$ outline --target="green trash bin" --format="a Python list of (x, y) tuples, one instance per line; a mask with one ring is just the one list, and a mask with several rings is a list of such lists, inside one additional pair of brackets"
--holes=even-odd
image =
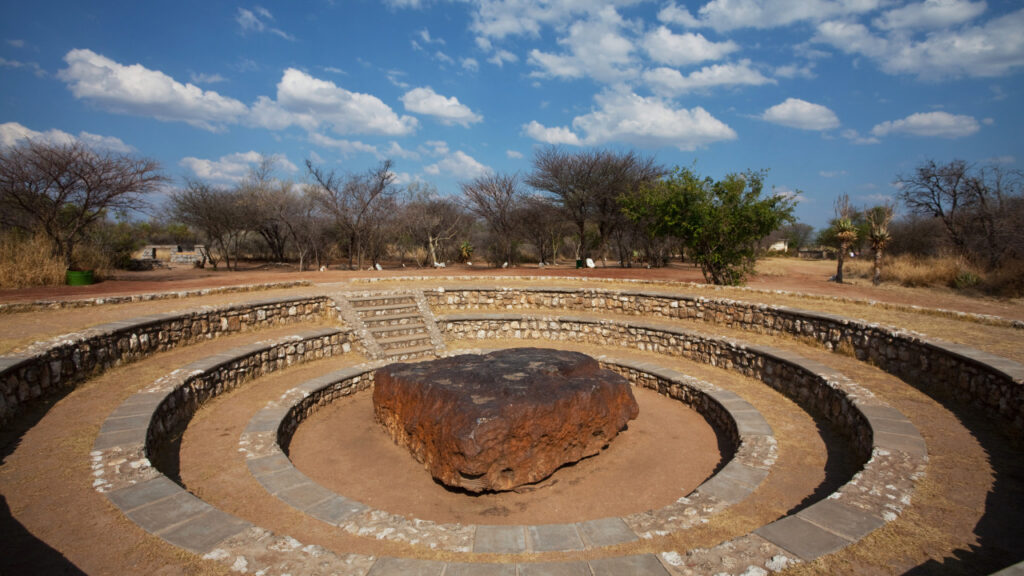
[(577, 259), (576, 262), (576, 268), (579, 269), (583, 268), (585, 264), (584, 265), (584, 260), (580, 259)]
[(77, 286), (90, 285), (94, 283), (94, 276), (92, 270), (66, 270), (66, 283), (70, 286)]

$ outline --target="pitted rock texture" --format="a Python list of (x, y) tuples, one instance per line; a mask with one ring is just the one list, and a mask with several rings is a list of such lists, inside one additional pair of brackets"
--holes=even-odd
[(481, 355), (465, 355), (412, 364), (393, 364), (377, 370), (373, 397), (375, 416), (399, 445), (406, 447), (440, 483), (473, 492), (504, 491), (543, 480), (560, 467), (599, 453), (640, 412), (627, 380), (616, 373), (601, 368), (596, 360), (578, 352), (531, 348), (518, 348)]

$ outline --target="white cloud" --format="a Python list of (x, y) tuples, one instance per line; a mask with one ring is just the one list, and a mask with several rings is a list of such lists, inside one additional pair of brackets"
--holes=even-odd
[(252, 10), (239, 7), (235, 19), (241, 28), (243, 32), (268, 32), (289, 41), (295, 41), (294, 36), (268, 24), (274, 20), (271, 13), (263, 7), (257, 7)]
[(816, 77), (814, 71), (815, 63), (809, 63), (805, 65), (792, 64), (780, 66), (775, 69), (774, 75), (779, 78), (792, 79), (799, 78), (812, 79)]
[(522, 153), (515, 150), (508, 149), (510, 150), (506, 150), (506, 156), (511, 159), (521, 159), (524, 157)]
[(841, 136), (855, 144), (860, 145), (871, 145), (880, 143), (879, 138), (868, 136), (863, 136), (856, 130), (852, 129), (848, 129), (841, 132)]
[(309, 138), (310, 142), (316, 145), (336, 150), (346, 157), (355, 154), (365, 153), (380, 157), (381, 155), (376, 147), (359, 141), (353, 141), (345, 139), (335, 139), (319, 133), (310, 133)]
[(757, 70), (753, 68), (749, 60), (742, 60), (736, 63), (709, 65), (684, 77), (677, 69), (661, 67), (645, 71), (642, 79), (658, 94), (669, 96), (674, 96), (700, 90), (705, 90), (717, 87), (775, 84), (775, 80), (767, 77)]
[(24, 69), (32, 71), (37, 77), (44, 77), (48, 75), (37, 62), (23, 62), (15, 60), (10, 60), (0, 57), (0, 67), (3, 67), (17, 69)]
[(865, 25), (844, 21), (825, 22), (818, 27), (815, 40), (831, 45), (849, 54), (859, 54), (876, 61), (884, 72), (891, 74), (913, 74), (925, 79), (1002, 76), (1024, 67), (1024, 34), (1019, 33), (1024, 27), (1024, 8), (980, 25), (928, 34), (922, 40), (915, 40), (913, 36), (899, 30), (885, 36), (874, 35)]
[(277, 101), (261, 96), (253, 106), (250, 121), (256, 125), (272, 129), (282, 129), (292, 125), (300, 126), (311, 132), (326, 124), (337, 134), (375, 134), (395, 136), (407, 135), (414, 132), (419, 122), (412, 116), (399, 116), (389, 106), (373, 95), (348, 91), (332, 82), (315, 78), (297, 69), (288, 68), (277, 86)]
[(442, 51), (439, 50), (435, 52), (434, 57), (437, 60), (445, 64), (450, 64), (448, 65), (454, 64), (454, 60), (452, 58)]
[(731, 40), (723, 42), (711, 42), (699, 33), (688, 33), (680, 35), (675, 34), (666, 27), (662, 26), (647, 33), (643, 40), (643, 45), (653, 61), (672, 66), (686, 66), (709, 60), (720, 60), (729, 54), (738, 50), (739, 46)]
[(825, 178), (833, 178), (846, 175), (848, 173), (844, 170), (838, 170), (834, 171), (819, 171), (819, 175)]
[(446, 142), (438, 140), (428, 140), (421, 148), (424, 152), (424, 153), (435, 156), (444, 156), (448, 154), (450, 150)]
[(833, 111), (822, 105), (812, 103), (796, 98), (789, 98), (783, 102), (765, 110), (761, 117), (765, 121), (797, 129), (821, 131), (837, 128), (840, 124), (839, 120)]
[(876, 27), (887, 30), (917, 28), (928, 28), (932, 29), (943, 28), (967, 22), (983, 14), (987, 7), (985, 1), (973, 2), (966, 0), (924, 0), (923, 2), (910, 4), (886, 12), (872, 22)]
[(657, 15), (658, 20), (667, 24), (675, 24), (689, 28), (700, 26), (700, 22), (690, 14), (686, 7), (680, 8), (673, 2), (663, 8)]
[(479, 37), (498, 40), (511, 36), (524, 36), (537, 37), (544, 26), (561, 27), (573, 19), (596, 14), (609, 7), (634, 5), (637, 0), (478, 0), (473, 3), (474, 9), (471, 28)]
[(464, 152), (460, 150), (445, 157), (437, 163), (425, 167), (424, 171), (429, 174), (437, 176), (437, 175), (446, 174), (461, 180), (469, 180), (492, 173), (492, 169), (482, 164)]
[(461, 59), (461, 67), (466, 70), (471, 72), (475, 72), (479, 70), (479, 64), (477, 60), (473, 58), (468, 57)]
[(503, 67), (504, 63), (512, 63), (517, 62), (519, 58), (513, 53), (507, 50), (502, 49), (496, 51), (492, 57), (487, 61), (499, 67)]
[[(260, 163), (265, 156), (255, 151), (231, 154), (213, 160), (190, 157), (183, 158), (178, 164), (191, 171), (199, 179), (222, 184), (235, 184), (250, 174), (251, 170)], [(283, 155), (274, 155), (273, 159), (277, 168), (290, 172), (295, 172), (299, 169)]]
[(433, 38), (427, 28), (424, 28), (416, 32), (418, 35), (426, 44), (436, 43), (442, 45), (446, 43), (443, 39), (437, 38)]
[(23, 48), (25, 45), (25, 41), (21, 39), (9, 39), (5, 41), (9, 45), (16, 48)]
[(468, 107), (460, 103), (456, 97), (447, 98), (434, 92), (430, 87), (421, 87), (412, 90), (403, 95), (401, 99), (406, 109), (411, 112), (433, 116), (446, 125), (457, 124), (467, 127), (471, 124), (482, 121), (483, 117), (475, 113)]
[(528, 124), (523, 126), (523, 132), (528, 136), (540, 142), (556, 145), (566, 144), (577, 146), (582, 145), (580, 138), (567, 127), (546, 127), (536, 121), (532, 121)]
[(16, 146), (25, 141), (31, 141), (55, 145), (66, 145), (78, 142), (90, 147), (120, 153), (132, 153), (136, 150), (116, 137), (98, 135), (82, 131), (76, 136), (57, 129), (52, 129), (45, 132), (34, 131), (16, 122), (0, 123), (0, 147)]
[(668, 102), (655, 98), (646, 98), (628, 91), (607, 91), (595, 96), (596, 108), (589, 113), (575, 118), (572, 123), (572, 128), (548, 128), (534, 121), (524, 127), (524, 132), (531, 137), (544, 142), (591, 146), (614, 142), (654, 148), (672, 146), (682, 150), (692, 150), (719, 141), (735, 139), (737, 135), (729, 126), (717, 119), (700, 106), (691, 109), (675, 108)]
[(196, 84), (209, 84), (226, 82), (228, 80), (219, 74), (195, 73), (194, 72), (190, 74), (190, 81)]
[(720, 31), (725, 31), (743, 28), (753, 28), (764, 29), (785, 26), (806, 21), (816, 22), (826, 19), (867, 13), (875, 10), (887, 2), (885, 0), (711, 0), (698, 11), (700, 23)]
[(539, 68), (532, 76), (545, 77), (577, 78), (588, 76), (600, 82), (616, 82), (637, 76), (636, 62), (633, 56), (635, 48), (631, 40), (622, 35), (622, 30), (627, 24), (612, 6), (608, 6), (588, 19), (575, 21), (568, 27), (568, 35), (557, 41), (568, 50), (561, 54), (546, 53), (536, 49), (531, 51), (529, 61)]
[(88, 100), (112, 112), (152, 117), (165, 121), (181, 121), (208, 130), (217, 130), (228, 124), (237, 122), (248, 110), (241, 101), (221, 96), (215, 91), (205, 91), (192, 84), (181, 84), (160, 71), (150, 70), (138, 64), (126, 66), (86, 49), (76, 49), (67, 53), (64, 59), (69, 66), (59, 72), (58, 77), (67, 83), (75, 98)]
[(957, 138), (969, 136), (979, 131), (980, 127), (978, 122), (974, 117), (963, 115), (955, 115), (945, 112), (940, 111), (936, 112), (920, 113), (913, 114), (903, 119), (883, 122), (875, 126), (872, 130), (872, 136), (882, 137), (892, 134), (905, 134), (918, 136), (948, 138)]

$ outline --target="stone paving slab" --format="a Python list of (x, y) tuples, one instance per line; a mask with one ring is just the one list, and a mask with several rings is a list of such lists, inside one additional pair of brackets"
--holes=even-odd
[(304, 485), (312, 485), (311, 480), (292, 466), (277, 471), (265, 474), (256, 478), (263, 487), (270, 493), (275, 495), (282, 491)]
[(158, 535), (169, 543), (181, 547), (198, 554), (204, 554), (215, 548), (219, 543), (252, 527), (250, 523), (230, 515), (217, 509), (211, 507), (208, 512), (198, 517), (193, 518)]
[(126, 516), (145, 530), (152, 533), (159, 533), (181, 523), (211, 511), (214, 507), (180, 488), (176, 493), (156, 501), (125, 512)]
[(758, 529), (754, 532), (772, 543), (806, 561), (810, 561), (838, 550), (850, 544), (850, 540), (828, 531), (798, 516), (788, 516)]
[(462, 563), (450, 563), (445, 567), (444, 576), (517, 576), (517, 570), (514, 564), (463, 563)]
[(919, 436), (910, 436), (885, 432), (875, 432), (873, 435), (873, 443), (875, 447), (904, 452), (916, 458), (923, 458), (927, 456), (927, 447), (925, 441)]
[(595, 548), (620, 544), (637, 540), (637, 536), (625, 523), (620, 517), (610, 517), (576, 524), (578, 531), (588, 545)]
[(552, 524), (544, 525), (527, 526), (527, 531), (530, 538), (531, 550), (535, 552), (581, 550), (585, 549), (581, 538), (574, 524)]
[(113, 415), (107, 418), (101, 426), (100, 434), (128, 430), (147, 429), (151, 420), (151, 413), (138, 414), (138, 415), (118, 417)]
[(440, 576), (445, 567), (445, 563), (439, 562), (402, 558), (380, 557), (373, 565), (366, 576)]
[(182, 491), (183, 489), (165, 476), (161, 475), (155, 478), (124, 488), (107, 493), (108, 499), (123, 512), (127, 512), (145, 505), (156, 502)]
[(849, 540), (856, 541), (884, 525), (884, 520), (877, 516), (864, 510), (848, 507), (835, 500), (825, 499), (799, 512), (797, 516), (815, 524)]
[(289, 489), (283, 490), (275, 495), (286, 503), (300, 510), (305, 511), (315, 505), (326, 501), (335, 496), (333, 492), (315, 483), (306, 485), (302, 485)]
[(473, 552), (478, 553), (517, 554), (526, 551), (525, 531), (523, 526), (502, 526), (478, 525), (476, 529)]
[(366, 510), (366, 506), (358, 502), (346, 498), (342, 496), (335, 495), (333, 498), (316, 504), (305, 510), (307, 514), (333, 525), (338, 525), (353, 516)]
[(133, 445), (144, 446), (146, 437), (146, 429), (133, 429), (118, 431), (106, 432), (98, 434), (93, 446), (94, 450), (104, 450), (116, 447)]
[(656, 556), (648, 554), (590, 560), (590, 566), (595, 576), (669, 576), (669, 573)]
[(524, 563), (518, 564), (518, 576), (592, 576), (592, 572), (590, 566), (584, 562), (561, 562), (557, 563)]
[(247, 465), (250, 472), (253, 476), (259, 477), (273, 472), (280, 471), (293, 466), (290, 460), (282, 453), (278, 452), (270, 455), (247, 460)]

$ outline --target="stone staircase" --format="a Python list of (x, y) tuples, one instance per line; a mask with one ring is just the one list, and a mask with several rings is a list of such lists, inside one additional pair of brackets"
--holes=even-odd
[(405, 360), (438, 354), (444, 347), (443, 339), (422, 293), (415, 292), (389, 293), (339, 294), (331, 296), (339, 306), (343, 319), (355, 329), (357, 334), (363, 339), (367, 352), (371, 357), (388, 360)]

